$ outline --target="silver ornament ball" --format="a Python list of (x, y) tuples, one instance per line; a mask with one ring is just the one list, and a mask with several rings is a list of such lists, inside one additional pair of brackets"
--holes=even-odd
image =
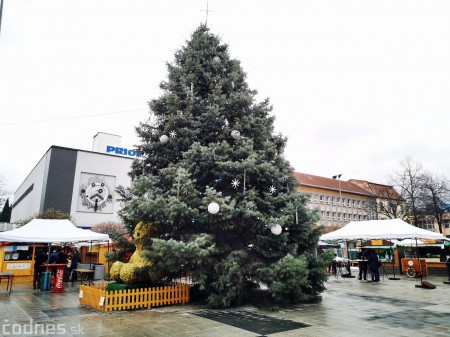
[(215, 202), (211, 202), (208, 206), (208, 212), (211, 214), (217, 214), (219, 212), (220, 208), (220, 206)]
[(240, 137), (240, 132), (237, 130), (232, 130), (231, 132), (231, 136), (236, 139), (239, 139)]
[(275, 224), (277, 225), (274, 225), (271, 229), (272, 234), (277, 235), (281, 234), (282, 230), (282, 228), (279, 224)]
[(159, 140), (160, 140), (161, 144), (162, 142), (163, 144), (168, 142), (169, 138), (168, 136), (164, 134), (164, 135), (161, 136)]

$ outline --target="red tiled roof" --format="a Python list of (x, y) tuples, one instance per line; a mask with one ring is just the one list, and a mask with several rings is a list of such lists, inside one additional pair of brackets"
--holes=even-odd
[(362, 180), (350, 179), (351, 182), (358, 185), (363, 188), (372, 193), (379, 198), (398, 200), (403, 200), (403, 199), (400, 195), (395, 189), (394, 187), (387, 185), (375, 183), (370, 182)]
[(375, 196), (371, 192), (349, 181), (346, 181), (329, 178), (322, 177), (304, 173), (294, 172), (294, 176), (300, 184), (305, 186), (321, 188), (339, 191), (365, 195), (370, 196)]

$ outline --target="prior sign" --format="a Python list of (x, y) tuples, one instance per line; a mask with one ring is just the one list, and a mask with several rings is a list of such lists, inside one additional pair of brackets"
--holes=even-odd
[(140, 157), (143, 155), (134, 150), (130, 150), (125, 148), (110, 146), (108, 145), (106, 148), (106, 152), (109, 153), (113, 153), (115, 154), (128, 156), (133, 157)]

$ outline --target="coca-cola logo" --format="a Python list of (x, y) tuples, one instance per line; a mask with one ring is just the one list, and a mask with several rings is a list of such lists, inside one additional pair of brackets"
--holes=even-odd
[(64, 270), (60, 269), (57, 269), (56, 276), (56, 285), (55, 283), (56, 288), (62, 288), (62, 286), (64, 275)]

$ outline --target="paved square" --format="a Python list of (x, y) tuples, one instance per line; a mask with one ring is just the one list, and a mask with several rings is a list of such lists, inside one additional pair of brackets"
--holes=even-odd
[(322, 301), (282, 308), (278, 311), (263, 311), (251, 306), (240, 307), (224, 310), (210, 310), (200, 303), (190, 303), (186, 305), (173, 305), (149, 309), (121, 311), (103, 314), (79, 303), (79, 286), (72, 287), (68, 284), (64, 293), (39, 292), (31, 289), (31, 282), (26, 284), (14, 284), (11, 296), (1, 287), (0, 292), (0, 337), (7, 336), (13, 323), (21, 327), (32, 322), (50, 327), (56, 324), (62, 324), (69, 331), (77, 331), (63, 336), (104, 337), (143, 337), (258, 337), (262, 336), (279, 337), (418, 337), (426, 336), (439, 337), (449, 337), (450, 286), (442, 283), (449, 278), (441, 276), (427, 277), (426, 280), (436, 285), (436, 289), (424, 289), (414, 287), (421, 281), (401, 275), (399, 280), (382, 279), (380, 283), (367, 283), (354, 279), (330, 277), (325, 284), (326, 289), (322, 294)]
[(276, 318), (247, 310), (242, 310), (236, 309), (234, 310), (204, 310), (192, 313), (198, 316), (202, 317), (249, 331), (262, 335), (272, 334), (297, 329), (308, 327), (309, 325), (291, 320)]

